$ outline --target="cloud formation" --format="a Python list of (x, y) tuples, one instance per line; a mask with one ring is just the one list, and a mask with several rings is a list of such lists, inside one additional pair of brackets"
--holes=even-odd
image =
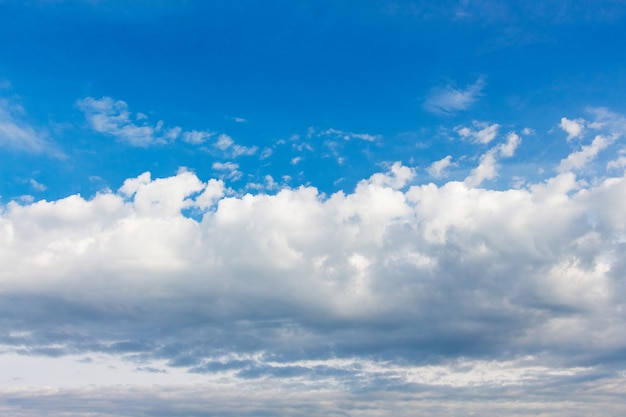
[[(574, 402), (587, 412), (591, 404), (611, 404), (596, 394), (618, 395), (625, 378), (612, 364), (622, 358), (626, 343), (623, 330), (626, 263), (617, 255), (623, 251), (626, 222), (622, 204), (626, 197), (626, 176), (621, 171), (585, 182), (579, 175), (592, 150), (616, 144), (620, 133), (606, 131), (590, 144), (564, 158), (555, 176), (515, 189), (492, 190), (483, 184), (498, 175), (499, 161), (514, 156), (522, 141), (513, 131), (485, 152), (465, 180), (419, 184), (418, 169), (396, 162), (360, 181), (354, 189), (325, 195), (312, 186), (280, 187), (269, 177), (267, 189), (277, 189), (272, 194), (235, 192), (224, 181), (241, 174), (235, 162), (214, 162), (212, 168), (224, 177), (204, 180), (184, 168), (171, 177), (155, 178), (148, 172), (126, 180), (116, 191), (105, 190), (90, 198), (74, 195), (53, 201), (9, 202), (0, 210), (1, 323), (5, 331), (0, 337), (0, 365), (5, 369), (4, 384), (22, 377), (35, 384), (45, 377), (20, 370), (22, 358), (72, 370), (60, 390), (48, 395), (50, 415), (61, 412), (55, 401), (85, 409), (89, 391), (69, 389), (73, 384), (102, 386), (112, 402), (115, 388), (98, 380), (157, 381), (163, 389), (138, 382), (127, 407), (134, 410), (140, 399), (173, 397), (182, 403), (190, 386), (200, 384), (233, 399), (233, 404), (218, 402), (225, 412), (241, 412), (242, 397), (255, 402), (248, 415), (272, 414), (275, 405), (263, 400), (267, 385), (283, 391), (281, 407), (339, 413), (338, 409), (312, 402), (319, 391), (341, 400), (352, 411), (368, 392), (372, 416), (384, 409), (410, 416), (417, 406), (449, 413), (440, 400), (428, 404), (417, 392), (436, 398), (457, 398), (450, 403), (493, 415), (515, 409), (517, 397), (538, 398), (536, 406), (546, 410), (545, 391), (558, 389), (560, 400)], [(25, 389), (16, 390), (12, 397), (37, 414), (42, 403), (31, 400), (42, 393)], [(501, 401), (496, 411), (462, 401), (476, 395), (476, 390)], [(431, 174), (441, 174), (453, 161), (449, 155), (430, 166)], [(165, 415), (198, 415), (201, 402)], [(222, 138), (223, 151), (234, 145), (226, 136)], [(404, 396), (393, 406), (394, 395)]]
[(500, 125), (495, 123), (494, 124), (490, 124), (486, 122), (473, 121), (473, 125), (475, 129), (467, 127), (463, 127), (459, 126), (454, 129), (459, 135), (461, 137), (465, 139), (470, 139), (472, 142), (482, 144), (487, 144), (491, 142), (497, 135)]
[(445, 175), (445, 170), (454, 164), (452, 161), (452, 156), (448, 155), (440, 160), (434, 162), (428, 167), (427, 171), (432, 177), (439, 178)]
[(585, 119), (577, 119), (571, 120), (564, 117), (561, 120), (559, 127), (568, 134), (567, 139), (569, 141), (575, 138), (579, 137), (583, 134), (585, 123)]
[(24, 119), (25, 113), (24, 109), (19, 104), (12, 100), (0, 98), (0, 147), (5, 147), (10, 149), (38, 154), (48, 152), (56, 156), (61, 155), (46, 139), (44, 134), (33, 127)]
[(481, 156), (479, 165), (471, 171), (470, 175), (465, 179), (465, 183), (471, 187), (479, 186), (484, 180), (491, 180), (497, 177), (498, 173), (498, 158), (507, 158), (512, 157), (515, 151), (521, 142), (521, 138), (516, 133), (512, 132), (507, 135), (507, 141), (492, 148)]
[(481, 93), (485, 85), (485, 81), (483, 77), (479, 77), (475, 83), (469, 85), (464, 89), (459, 89), (450, 84), (443, 87), (437, 87), (431, 90), (427, 98), (424, 103), (424, 109), (432, 113), (440, 115), (450, 115), (460, 111), (467, 110), (476, 100)]
[(145, 147), (167, 143), (168, 139), (175, 140), (182, 129), (176, 127), (163, 132), (163, 121), (159, 121), (154, 125), (150, 125), (147, 121), (147, 115), (138, 112), (134, 117), (129, 111), (126, 102), (108, 97), (97, 99), (89, 96), (77, 102), (79, 110), (83, 111), (90, 126), (95, 131), (109, 135), (132, 146)]

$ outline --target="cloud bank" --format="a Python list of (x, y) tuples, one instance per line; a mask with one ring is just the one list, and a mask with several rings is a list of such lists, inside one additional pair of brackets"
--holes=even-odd
[[(480, 188), (485, 181), (497, 177), (499, 160), (512, 157), (523, 142), (514, 131), (485, 152), (465, 180), (418, 184), (417, 169), (397, 162), (359, 182), (353, 191), (325, 195), (312, 186), (282, 187), (272, 194), (235, 192), (224, 181), (239, 169), (236, 163), (214, 163), (214, 170), (225, 172), (225, 178), (204, 180), (184, 168), (171, 177), (155, 178), (148, 172), (127, 180), (115, 191), (105, 190), (88, 199), (76, 194), (59, 200), (3, 204), (0, 214), (0, 318), (4, 331), (0, 337), (0, 362), (7, 371), (0, 383), (12, 386), (23, 377), (24, 388), (0, 391), (10, 416), (17, 404), (28, 415), (37, 415), (45, 405), (31, 399), (43, 396), (51, 416), (72, 408), (78, 416), (90, 412), (90, 388), (75, 389), (71, 386), (100, 386), (111, 413), (142, 414), (141, 401), (161, 404), (170, 395), (168, 413), (155, 406), (154, 415), (203, 415), (202, 407), (214, 402), (222, 415), (289, 415), (354, 413), (366, 403), (363, 416), (386, 412), (409, 416), (416, 408), (444, 416), (468, 408), (489, 416), (516, 412), (520, 395), (525, 399), (521, 414), (540, 410), (551, 415), (584, 415), (599, 404), (611, 408), (610, 396), (621, 394), (624, 376), (613, 363), (623, 361), (626, 345), (624, 308), (626, 263), (621, 255), (626, 237), (626, 174), (612, 167), (608, 174), (590, 181), (580, 176), (604, 148), (619, 141), (621, 132), (605, 132), (564, 158), (550, 178), (515, 189)], [(24, 357), (71, 370), (56, 391), (42, 392), (27, 387), (45, 383), (45, 376), (25, 371), (19, 365)], [(193, 386), (211, 387), (229, 402), (202, 395), (203, 402), (184, 402)], [(115, 383), (137, 380), (158, 384), (136, 383), (133, 397), (118, 392)], [(546, 403), (546, 394), (557, 390), (565, 413)], [(452, 162), (448, 156), (429, 168), (439, 176)], [(278, 402), (266, 401), (268, 385), (282, 393)], [(344, 404), (339, 406), (319, 402), (320, 394)], [(225, 150), (234, 145), (226, 138), (222, 139)]]

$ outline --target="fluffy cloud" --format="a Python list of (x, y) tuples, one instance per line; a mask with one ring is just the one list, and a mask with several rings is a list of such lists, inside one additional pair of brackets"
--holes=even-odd
[(445, 170), (449, 167), (453, 165), (452, 160), (452, 156), (448, 155), (442, 159), (434, 162), (430, 165), (427, 171), (430, 175), (436, 178), (441, 177), (445, 175)]
[(521, 142), (521, 138), (516, 133), (512, 132), (508, 134), (506, 142), (500, 144), (492, 148), (481, 156), (479, 165), (471, 171), (470, 175), (465, 179), (465, 183), (471, 187), (475, 187), (479, 185), (485, 180), (490, 180), (496, 178), (498, 174), (498, 158), (501, 157), (505, 158), (512, 157), (516, 149)]
[(221, 134), (213, 146), (223, 152), (230, 157), (235, 158), (243, 155), (246, 156), (252, 155), (256, 153), (258, 149), (258, 146), (248, 147), (236, 144), (230, 136), (225, 134)]
[(235, 163), (231, 162), (214, 162), (212, 165), (213, 170), (217, 171), (224, 172), (224, 177), (229, 179), (236, 180), (240, 179), (243, 174), (239, 170), (239, 165)]
[(582, 169), (586, 167), (588, 163), (595, 159), (599, 153), (613, 143), (618, 138), (614, 136), (610, 137), (598, 135), (593, 139), (592, 144), (581, 146), (580, 150), (572, 153), (566, 158), (561, 161), (559, 165), (559, 169), (561, 172)]
[(456, 127), (455, 130), (462, 138), (466, 138), (471, 140), (476, 143), (483, 144), (487, 144), (493, 140), (497, 135), (500, 124), (490, 124), (485, 122), (473, 121), (474, 129), (467, 127)]
[(469, 85), (464, 89), (458, 89), (450, 85), (443, 87), (439, 87), (432, 90), (424, 103), (424, 109), (432, 113), (442, 115), (449, 115), (469, 108), (474, 103), (476, 99), (481, 93), (485, 85), (484, 78), (480, 77), (475, 83)]
[[(183, 142), (184, 141), (191, 144), (197, 145), (201, 144), (205, 142), (215, 134), (213, 132), (205, 131), (200, 131), (194, 130), (192, 131), (184, 132), (182, 135)], [(177, 137), (180, 132), (180, 128), (174, 137)]]
[[(146, 414), (140, 403), (170, 404), (164, 415), (195, 415), (214, 402), (224, 414), (242, 412), (241, 403), (255, 403), (245, 415), (280, 414), (277, 407), (289, 409), (290, 415), (332, 413), (360, 410), (373, 416), (394, 409), (397, 415), (413, 415), (418, 408), (443, 415), (469, 409), (486, 416), (520, 411), (519, 395), (527, 399), (524, 412), (552, 407), (544, 401), (557, 390), (567, 415), (584, 415), (599, 404), (610, 410), (612, 396), (623, 395), (624, 377), (614, 365), (626, 348), (623, 277), (626, 265), (622, 257), (626, 232), (626, 176), (620, 174), (584, 182), (574, 162), (550, 178), (515, 189), (494, 190), (479, 187), (484, 180), (496, 177), (499, 160), (513, 156), (522, 141), (513, 131), (484, 153), (465, 181), (417, 184), (416, 169), (397, 162), (359, 182), (354, 190), (325, 195), (312, 186), (278, 188), (274, 194), (235, 193), (220, 179), (203, 180), (185, 169), (168, 178), (154, 178), (148, 172), (126, 180), (117, 191), (104, 191), (89, 199), (76, 195), (57, 200), (3, 204), (0, 213), (0, 318), (4, 332), (0, 337), (0, 383), (10, 386), (20, 376), (30, 384), (46, 385), (46, 374), (24, 371), (24, 357), (46, 369), (65, 368), (62, 387), (46, 394), (25, 388), (1, 392), (1, 411), (10, 414), (17, 402), (34, 416), (45, 406), (49, 415), (61, 415), (71, 404), (78, 415), (87, 409), (91, 391), (67, 388), (78, 385), (98, 387), (109, 408), (131, 415)], [(200, 385), (204, 393), (220, 392), (220, 402), (205, 395), (202, 402), (186, 402), (188, 393)], [(214, 162), (213, 169), (227, 178), (239, 171), (236, 162)], [(132, 399), (114, 392), (119, 381), (138, 381)], [(495, 408), (468, 401), (478, 393), (500, 400)], [(266, 401), (268, 385), (281, 392), (280, 400)], [(446, 156), (434, 169), (441, 171), (453, 160)], [(329, 397), (342, 401), (339, 409), (327, 403)], [(563, 161), (581, 159), (577, 150)], [(267, 189), (277, 187), (270, 177)], [(226, 150), (234, 144), (224, 139)]]
[(579, 137), (583, 134), (585, 123), (585, 119), (577, 119), (571, 120), (564, 117), (561, 120), (559, 127), (568, 134), (567, 139), (569, 141), (575, 138)]
[[(614, 257), (626, 226), (626, 219), (618, 202), (626, 193), (626, 178), (611, 178), (584, 189), (569, 172), (525, 189), (500, 191), (475, 188), (466, 181), (412, 186), (401, 192), (415, 177), (413, 170), (398, 163), (360, 183), (352, 193), (339, 192), (325, 198), (313, 187), (282, 189), (274, 195), (225, 195), (222, 181), (203, 182), (187, 170), (169, 178), (152, 179), (149, 172), (127, 180), (117, 192), (102, 193), (89, 200), (74, 195), (57, 201), (5, 205), (1, 219), (0, 257), (3, 265), (4, 308), (20, 318), (8, 324), (10, 333), (28, 335), (4, 338), (4, 349), (18, 351), (25, 342), (42, 353), (55, 346), (64, 353), (127, 350), (177, 363), (202, 363), (224, 349), (294, 359), (394, 352), (408, 360), (417, 352), (455, 357), (504, 351), (521, 353), (559, 350), (559, 340), (531, 343), (523, 336), (546, 325), (567, 336), (576, 330), (556, 325), (565, 318), (584, 320), (593, 336), (621, 348), (624, 338), (617, 332), (622, 315), (607, 307), (618, 302), (622, 289), (617, 273), (622, 264)], [(567, 347), (591, 355), (598, 354), (582, 339)], [(203, 213), (200, 218), (186, 215), (189, 210)], [(515, 142), (513, 134), (498, 152)], [(195, 335), (186, 331), (198, 322)], [(225, 164), (214, 169), (232, 170)]]

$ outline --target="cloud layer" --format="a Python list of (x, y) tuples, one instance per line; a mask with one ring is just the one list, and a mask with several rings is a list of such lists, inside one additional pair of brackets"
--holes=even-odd
[[(466, 181), (410, 186), (414, 171), (399, 164), (361, 181), (353, 192), (323, 196), (313, 187), (282, 189), (273, 195), (232, 194), (220, 179), (203, 182), (194, 173), (183, 170), (173, 177), (152, 179), (149, 172), (127, 180), (117, 192), (103, 192), (88, 200), (76, 195), (55, 201), (5, 205), (0, 220), (4, 328), (9, 330), (2, 340), (4, 351), (46, 355), (90, 354), (94, 352), (129, 354), (148, 360), (166, 359), (170, 366), (185, 366), (195, 373), (215, 371), (214, 356), (223, 354), (261, 355), (254, 366), (267, 360), (290, 361), (326, 358), (379, 357), (418, 363), (425, 357), (451, 358), (493, 356), (506, 359), (520, 355), (539, 355), (554, 359), (563, 348), (573, 353), (565, 358), (570, 364), (592, 364), (624, 350), (622, 301), (624, 262), (618, 255), (623, 249), (626, 218), (619, 202), (626, 200), (626, 177), (608, 177), (589, 186), (569, 171), (527, 188), (498, 191), (476, 188), (495, 158), (511, 156), (520, 139), (512, 132), (507, 141), (488, 151)], [(222, 369), (255, 369), (250, 362), (237, 362)]]
[[(611, 384), (624, 381), (612, 364), (625, 358), (624, 297), (626, 218), (622, 206), (626, 198), (626, 173), (620, 171), (620, 158), (605, 163), (604, 175), (587, 176), (601, 169), (596, 160), (606, 148), (620, 146), (625, 119), (605, 109), (591, 109), (596, 120), (584, 124), (597, 134), (592, 140), (560, 119), (572, 149), (555, 167), (553, 176), (515, 188), (489, 189), (483, 184), (498, 177), (502, 161), (513, 157), (524, 141), (513, 131), (496, 142), (497, 124), (473, 123), (477, 130), (456, 131), (480, 145), (495, 143), (476, 158), (465, 179), (436, 183), (418, 183), (418, 168), (396, 162), (358, 182), (355, 189), (326, 195), (313, 186), (279, 187), (271, 177), (265, 179), (270, 194), (231, 190), (227, 182), (243, 176), (237, 163), (215, 161), (211, 167), (223, 177), (204, 180), (185, 168), (171, 177), (155, 178), (148, 172), (126, 180), (116, 191), (104, 190), (89, 199), (76, 194), (56, 200), (9, 202), (0, 211), (0, 318), (4, 332), (0, 337), (0, 363), (7, 371), (0, 385), (23, 379), (26, 387), (48, 385), (45, 374), (30, 373), (19, 363), (40, 361), (42, 369), (63, 365), (72, 375), (54, 383), (62, 390), (48, 396), (57, 402), (69, 394), (80, 409), (87, 393), (70, 391), (73, 385), (108, 387), (120, 380), (134, 381), (140, 399), (167, 395), (142, 383), (146, 378), (174, 390), (179, 401), (190, 381), (230, 392), (247, 392), (246, 398), (262, 398), (267, 381), (287, 395), (284, 407), (305, 407), (319, 391), (331, 393), (353, 410), (361, 392), (412, 393), (408, 400), (394, 408), (388, 395), (373, 402), (371, 411), (396, 409), (398, 415), (406, 414), (420, 389), (439, 399), (455, 394), (473, 396), (477, 386), (502, 399), (498, 410), (511, 409), (516, 390), (530, 400), (549, 388), (575, 384), (579, 397), (598, 402), (586, 381), (604, 387), (603, 395), (617, 395)], [(102, 124), (102, 132), (130, 138), (139, 135), (123, 104), (104, 99), (93, 104), (117, 111)], [(253, 154), (257, 149), (238, 146), (230, 136), (219, 135), (212, 147), (233, 156)], [(455, 162), (450, 154), (426, 168), (432, 177), (441, 178)], [(368, 141), (381, 138), (329, 130), (323, 134)], [(17, 400), (35, 395), (26, 388), (15, 391)], [(187, 132), (191, 143), (202, 142), (202, 132)], [(258, 413), (271, 412), (272, 404), (260, 400)], [(580, 144), (571, 143), (572, 131)]]

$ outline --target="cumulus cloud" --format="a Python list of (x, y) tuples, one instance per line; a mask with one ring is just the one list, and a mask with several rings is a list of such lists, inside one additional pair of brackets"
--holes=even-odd
[(448, 155), (440, 160), (434, 162), (428, 167), (427, 171), (432, 177), (439, 178), (445, 175), (445, 170), (451, 166), (456, 165), (452, 161), (452, 156)]
[(562, 172), (574, 170), (580, 170), (585, 168), (588, 164), (590, 162), (596, 158), (599, 153), (610, 145), (615, 142), (616, 138), (615, 136), (609, 137), (601, 135), (597, 135), (593, 140), (591, 144), (587, 145), (581, 146), (580, 150), (572, 153), (566, 158), (562, 160), (559, 165), (558, 170)]
[[(375, 415), (395, 410), (394, 415), (414, 415), (419, 406), (429, 413), (443, 402), (487, 416), (520, 411), (519, 396), (544, 401), (557, 389), (568, 415), (583, 415), (599, 404), (613, 407), (612, 400), (623, 394), (624, 376), (614, 365), (626, 348), (623, 307), (625, 261), (621, 258), (626, 234), (626, 176), (620, 174), (583, 182), (572, 169), (516, 189), (494, 190), (478, 186), (497, 175), (499, 161), (514, 155), (522, 140), (513, 131), (483, 154), (478, 165), (465, 181), (419, 184), (415, 168), (396, 162), (358, 182), (354, 189), (326, 195), (311, 186), (278, 186), (271, 177), (265, 181), (270, 194), (229, 191), (223, 178), (202, 179), (184, 168), (171, 177), (155, 178), (148, 172), (126, 180), (116, 191), (103, 191), (90, 198), (74, 195), (56, 200), (11, 202), (0, 206), (0, 316), (3, 332), (0, 336), (0, 382), (9, 385), (17, 378), (40, 382), (47, 377), (19, 366), (27, 358), (49, 369), (66, 369), (63, 387), (45, 395), (25, 388), (1, 392), (0, 411), (11, 414), (14, 404), (30, 404), (33, 416), (46, 406), (48, 415), (61, 415), (71, 402), (79, 414), (94, 391), (120, 408), (120, 398), (127, 398), (127, 408), (145, 414), (147, 397), (162, 405), (173, 398), (188, 408), (162, 410), (163, 415), (198, 415), (212, 401), (225, 413), (242, 414), (241, 403), (270, 414), (288, 406), (290, 415), (348, 412)], [(497, 411), (464, 401), (477, 393), (499, 398)], [(212, 168), (225, 179), (239, 171), (235, 162), (214, 162)], [(119, 381), (140, 381), (130, 397), (119, 396), (115, 387)], [(200, 385), (204, 401), (183, 401)], [(282, 393), (279, 400), (266, 401), (268, 385)], [(448, 156), (432, 169), (441, 171), (453, 161)], [(525, 412), (547, 407), (547, 402), (529, 405)], [(80, 390), (69, 387), (94, 383), (93, 388)], [(328, 405), (328, 399), (337, 397), (342, 406)]]
[(469, 176), (465, 180), (465, 182), (468, 186), (475, 187), (479, 185), (485, 180), (491, 180), (497, 177), (498, 173), (498, 158), (508, 158), (513, 156), (515, 151), (521, 142), (521, 138), (516, 133), (512, 132), (507, 135), (506, 142), (500, 144), (492, 148), (482, 155), (478, 166), (471, 171)]
[[(415, 353), (456, 357), (508, 352), (527, 353), (560, 349), (558, 339), (531, 342), (523, 336), (545, 325), (569, 338), (577, 330), (559, 325), (564, 317), (584, 321), (591, 334), (567, 347), (588, 355), (599, 354), (584, 341), (594, 337), (620, 349), (626, 341), (613, 325), (617, 312), (606, 307), (622, 298), (618, 271), (622, 261), (612, 256), (621, 244), (615, 238), (626, 231), (626, 218), (617, 201), (626, 194), (626, 178), (616, 176), (582, 190), (572, 174), (566, 173), (524, 189), (491, 191), (460, 182), (408, 186), (415, 177), (414, 170), (396, 162), (388, 170), (361, 181), (353, 192), (322, 196), (314, 187), (284, 188), (273, 195), (224, 195), (224, 183), (217, 179), (204, 182), (187, 170), (168, 178), (154, 178), (148, 173), (126, 180), (117, 192), (104, 192), (88, 200), (76, 195), (56, 201), (6, 205), (2, 210), (0, 252), (3, 268), (3, 311), (12, 311), (19, 320), (7, 324), (10, 337), (3, 337), (3, 349), (19, 352), (24, 343), (40, 353), (127, 352), (168, 360), (172, 366), (191, 366), (213, 358), (227, 347), (242, 354), (261, 354), (256, 360), (265, 363), (265, 356), (294, 360), (392, 352), (409, 361)], [(237, 164), (216, 162), (213, 169), (234, 172)], [(201, 218), (186, 217), (186, 210), (200, 210)], [(584, 309), (586, 316), (573, 315)]]
[(580, 118), (572, 120), (562, 117), (561, 121), (559, 126), (568, 134), (567, 139), (569, 141), (575, 138), (581, 137), (583, 133), (585, 125), (585, 120)]
[(225, 178), (236, 180), (240, 178), (243, 175), (241, 171), (239, 171), (239, 164), (231, 162), (214, 162), (212, 165), (213, 170), (218, 171), (225, 172), (224, 177)]
[(469, 85), (464, 89), (458, 89), (450, 84), (444, 87), (437, 87), (432, 90), (424, 103), (424, 109), (432, 113), (442, 115), (448, 115), (453, 114), (459, 111), (467, 110), (476, 100), (481, 93), (485, 85), (485, 81), (483, 77), (479, 77), (475, 83)]
[(217, 140), (213, 146), (232, 158), (236, 158), (243, 155), (246, 156), (252, 155), (256, 153), (259, 147), (256, 146), (248, 147), (236, 144), (232, 137), (226, 134), (220, 134)]
[(467, 127), (463, 127), (459, 126), (454, 129), (462, 138), (469, 139), (476, 143), (483, 144), (487, 144), (493, 140), (497, 135), (500, 124), (490, 124), (486, 122), (473, 121), (474, 129)]
[[(197, 145), (201, 144), (205, 142), (215, 134), (213, 132), (192, 130), (192, 131), (183, 132), (182, 137), (183, 141), (192, 144)], [(174, 136), (174, 139), (180, 134), (181, 129), (180, 128), (172, 131), (172, 136)], [(176, 134), (174, 135), (174, 131)]]

